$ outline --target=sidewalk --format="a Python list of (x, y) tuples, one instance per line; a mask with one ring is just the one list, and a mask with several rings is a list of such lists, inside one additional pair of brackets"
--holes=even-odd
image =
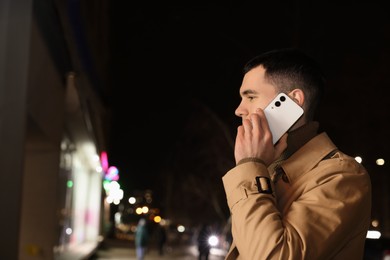
[[(102, 245), (88, 260), (136, 260), (136, 255), (134, 247), (132, 244), (126, 241), (114, 240), (106, 240)], [(180, 245), (176, 246), (167, 246), (164, 251), (164, 255), (160, 256), (156, 248), (149, 248), (145, 256), (145, 260), (171, 260), (175, 259), (186, 260), (197, 260), (198, 254), (197, 250), (195, 245)], [(221, 256), (210, 255), (209, 260), (222, 260), (225, 259)]]

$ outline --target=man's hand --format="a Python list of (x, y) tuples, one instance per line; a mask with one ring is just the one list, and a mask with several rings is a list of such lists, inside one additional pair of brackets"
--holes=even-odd
[(244, 119), (243, 117), (242, 125), (238, 127), (235, 145), (235, 155), (236, 165), (241, 160), (247, 158), (257, 158), (263, 161), (268, 166), (280, 156), (287, 147), (287, 134), (284, 134), (277, 144), (274, 146), (272, 142), (272, 134), (269, 128), (267, 120), (262, 109), (257, 109), (256, 112), (250, 115), (250, 119)]

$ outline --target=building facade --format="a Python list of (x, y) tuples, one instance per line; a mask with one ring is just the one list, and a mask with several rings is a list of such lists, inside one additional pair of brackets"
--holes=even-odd
[(107, 74), (104, 62), (108, 53), (100, 51), (108, 46), (107, 38), (101, 39), (99, 35), (108, 33), (107, 6), (106, 1), (64, 1), (3, 0), (0, 4), (0, 139), (1, 149), (0, 164), (3, 170), (0, 177), (3, 188), (0, 192), (2, 199), (0, 203), (2, 211), (0, 218), (4, 228), (0, 233), (1, 241), (0, 259), (81, 259), (92, 252), (104, 235), (104, 227), (107, 220), (104, 213), (102, 181), (103, 176), (99, 154), (106, 149), (108, 126), (110, 117), (107, 96)]

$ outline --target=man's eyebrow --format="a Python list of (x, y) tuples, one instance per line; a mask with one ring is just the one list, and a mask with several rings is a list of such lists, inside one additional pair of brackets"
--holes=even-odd
[(241, 92), (241, 96), (244, 96), (256, 94), (258, 93), (254, 90), (252, 89), (249, 89), (245, 90)]

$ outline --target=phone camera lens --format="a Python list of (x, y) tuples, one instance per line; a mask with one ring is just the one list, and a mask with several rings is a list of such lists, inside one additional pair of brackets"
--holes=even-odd
[(278, 101), (276, 101), (275, 104), (276, 107), (278, 107), (282, 104)]
[(281, 96), (280, 99), (280, 101), (284, 102), (286, 99), (286, 97), (285, 96)]

